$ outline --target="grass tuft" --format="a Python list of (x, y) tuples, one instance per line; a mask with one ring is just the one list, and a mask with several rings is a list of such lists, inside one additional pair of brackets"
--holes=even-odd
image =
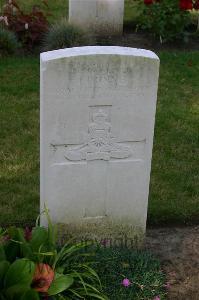
[(17, 49), (21, 48), (20, 47), (20, 44), (17, 39), (17, 38), (14, 33), (5, 29), (0, 27), (0, 57), (10, 55), (16, 53)]
[(77, 26), (70, 24), (65, 20), (67, 19), (62, 19), (62, 20), (51, 25), (47, 33), (45, 34), (43, 42), (43, 51), (47, 51), (66, 48), (73, 47), (82, 46), (91, 44), (91, 39), (88, 33)]

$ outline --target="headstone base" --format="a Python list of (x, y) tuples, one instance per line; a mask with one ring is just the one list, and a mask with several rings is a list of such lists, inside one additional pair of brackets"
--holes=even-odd
[(135, 248), (141, 248), (143, 244), (144, 240), (144, 233), (143, 228), (139, 227), (133, 226), (122, 221), (120, 222), (116, 222), (112, 221), (107, 218), (91, 218), (84, 221), (83, 220), (78, 223), (74, 224), (62, 224), (64, 223), (57, 224), (58, 228), (58, 239), (60, 244), (65, 244), (68, 240), (72, 239), (77, 242), (84, 242), (94, 244), (96, 243), (102, 246), (109, 247)]

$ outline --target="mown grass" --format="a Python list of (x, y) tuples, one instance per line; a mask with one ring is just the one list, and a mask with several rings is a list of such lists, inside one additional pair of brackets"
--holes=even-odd
[(199, 76), (199, 53), (165, 53), (160, 54), (161, 62), (158, 101), (156, 120), (155, 135), (153, 154), (152, 171), (150, 191), (149, 212), (149, 222), (154, 224), (159, 222), (168, 223), (191, 223), (199, 221), (199, 174), (198, 170), (199, 162), (199, 92), (198, 84)]
[(0, 218), (1, 222), (18, 221), (35, 218), (38, 213), (38, 203), (39, 196), (38, 192), (39, 182), (39, 91), (39, 64), (38, 59), (28, 58), (12, 58), (1, 60), (0, 65), (0, 132), (1, 147), (0, 148)]
[[(199, 140), (198, 136), (199, 120), (199, 100), (198, 91), (199, 69), (199, 52), (185, 53), (180, 52), (176, 53), (161, 52), (160, 56), (161, 62), (158, 101), (152, 167), (148, 216), (149, 224), (175, 223), (179, 224), (199, 222), (199, 191), (198, 184), (199, 174), (198, 170), (199, 156)], [(39, 211), (39, 59), (30, 57), (22, 58), (13, 57), (0, 60), (0, 181), (0, 223), (18, 222), (29, 221), (36, 218)]]

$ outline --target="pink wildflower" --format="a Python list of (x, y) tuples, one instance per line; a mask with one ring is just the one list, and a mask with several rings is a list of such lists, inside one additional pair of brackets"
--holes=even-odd
[(29, 24), (27, 23), (25, 23), (25, 29), (28, 30), (29, 26)]
[(107, 239), (102, 239), (100, 242), (101, 245), (106, 247), (108, 244), (109, 240)]
[(7, 27), (9, 25), (7, 16), (4, 16), (4, 21)]
[(3, 236), (3, 241), (6, 242), (10, 240), (11, 239), (9, 235), (8, 234)]
[(0, 22), (3, 21), (7, 27), (9, 24), (8, 25), (8, 20), (7, 16), (0, 16)]
[(161, 300), (160, 297), (161, 296), (157, 296), (153, 299), (156, 300)]
[(171, 285), (168, 281), (165, 285), (164, 283), (164, 288), (168, 290), (169, 289), (171, 288)]
[(131, 284), (130, 280), (128, 278), (124, 278), (122, 282), (122, 285), (125, 287), (129, 287)]

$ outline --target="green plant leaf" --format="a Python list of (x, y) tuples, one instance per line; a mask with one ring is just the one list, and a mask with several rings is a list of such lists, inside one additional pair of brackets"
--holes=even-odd
[(56, 267), (56, 271), (60, 274), (63, 274), (64, 273), (64, 269), (66, 269), (62, 266), (61, 266), (57, 268)]
[(17, 239), (16, 234), (16, 228), (14, 227), (9, 227), (7, 231), (9, 236), (11, 240), (8, 241), (4, 247), (4, 250), (8, 261), (13, 262), (18, 255), (20, 250), (20, 246), (19, 244), (12, 241), (13, 240)]
[(50, 295), (50, 296), (58, 294), (64, 291), (70, 287), (73, 284), (74, 280), (70, 275), (64, 275), (56, 274), (55, 280), (52, 283), (48, 291), (48, 295)]
[(23, 257), (25, 257), (31, 259), (33, 258), (33, 254), (31, 248), (29, 244), (26, 240), (24, 236), (24, 231), (22, 229), (18, 228), (17, 227), (16, 235), (16, 239), (19, 243), (20, 241), (20, 248), (22, 255), (23, 253)]
[(87, 293), (87, 290), (86, 285), (83, 278), (80, 273), (79, 273), (75, 271), (74, 272), (78, 278), (79, 278), (82, 285), (86, 293)]
[(84, 299), (84, 296), (80, 295), (77, 291), (73, 289), (69, 289), (69, 291), (73, 294), (79, 298), (76, 299), (80, 298), (78, 299)]
[(7, 231), (1, 227), (0, 228), (0, 238), (1, 238), (5, 235)]
[(43, 227), (38, 227), (40, 226), (36, 227), (35, 227), (32, 232), (32, 237), (30, 241), (30, 244), (32, 248), (32, 250), (36, 252), (39, 251), (40, 246), (45, 244), (48, 240), (48, 234), (47, 230)]
[(87, 242), (80, 242), (82, 243), (77, 243), (73, 245), (68, 244), (68, 243), (63, 246), (61, 250), (60, 250), (54, 263), (54, 268), (57, 264), (58, 266), (60, 263), (61, 261), (61, 265), (62, 265), (64, 261), (68, 261), (69, 257), (72, 257), (74, 255), (79, 255), (76, 253), (83, 249), (85, 249), (90, 244)]
[(0, 261), (6, 260), (6, 257), (3, 245), (1, 243), (0, 245)]
[(24, 294), (21, 298), (20, 300), (28, 300), (26, 299), (31, 300), (39, 300), (40, 298), (38, 292), (37, 292), (33, 290), (28, 290), (28, 291), (24, 293)]
[(14, 285), (11, 286), (5, 291), (6, 299), (18, 300), (24, 293), (30, 289), (29, 285), (25, 284), (19, 284), (21, 283)]
[(24, 237), (24, 232), (21, 228), (11, 227), (8, 229), (8, 233), (10, 237), (10, 240), (8, 244), (6, 245), (5, 250), (7, 258), (10, 262), (14, 261), (17, 256), (19, 256), (20, 253), (22, 253), (24, 257), (31, 258), (32, 256), (32, 252), (29, 246)]
[(11, 240), (8, 244), (8, 245), (5, 246), (5, 251), (7, 260), (11, 262), (13, 262), (18, 255), (19, 254), (19, 250), (20, 248), (18, 244), (14, 243)]
[(4, 278), (9, 268), (10, 264), (9, 262), (5, 260), (6, 261), (1, 261), (0, 264), (0, 288), (4, 287), (3, 286)]
[(101, 288), (101, 283), (100, 279), (98, 275), (93, 268), (92, 268), (85, 264), (83, 264), (82, 267), (83, 267), (87, 270), (88, 270), (89, 273), (97, 279), (100, 285)]
[(4, 294), (1, 293), (0, 296), (0, 300), (7, 300)]
[(30, 245), (26, 240), (24, 234), (24, 230), (20, 228), (12, 227), (8, 229), (9, 237), (10, 235), (11, 239), (6, 249), (6, 253), (9, 259), (10, 257), (11, 261), (14, 261), (16, 259), (14, 258), (20, 254), (18, 253), (22, 254), (22, 257), (28, 258), (32, 260), (33, 258), (33, 253), (31, 249)]
[(49, 244), (55, 248), (56, 247), (57, 235), (57, 226), (52, 224), (51, 217), (50, 219), (49, 211), (44, 203), (44, 213), (45, 213), (48, 224), (48, 240)]
[(13, 285), (20, 284), (25, 284), (30, 285), (32, 281), (32, 279), (34, 272), (35, 268), (35, 264), (31, 261), (27, 259), (18, 259), (10, 266), (6, 274), (5, 279), (5, 287), (9, 287)]
[(94, 298), (102, 300), (108, 300), (108, 297), (104, 296), (102, 296), (99, 294), (92, 293), (88, 293), (87, 296), (90, 296), (92, 300)]

